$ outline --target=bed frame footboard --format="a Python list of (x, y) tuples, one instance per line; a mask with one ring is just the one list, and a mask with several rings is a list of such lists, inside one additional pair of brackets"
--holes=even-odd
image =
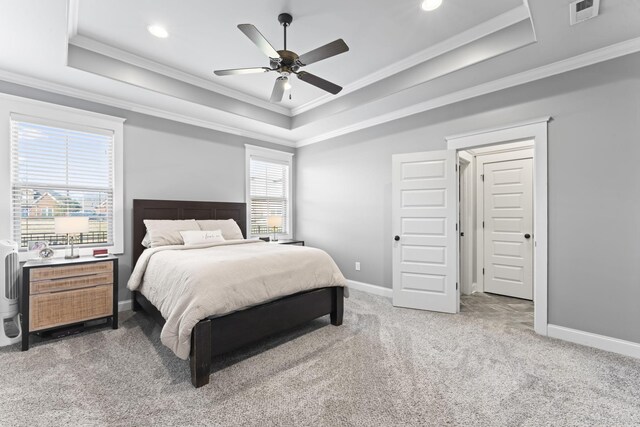
[[(213, 357), (232, 351), (270, 336), (288, 330), (322, 316), (329, 315), (331, 324), (338, 326), (342, 324), (344, 291), (343, 287), (328, 287), (296, 294), (244, 310), (220, 317), (208, 318), (197, 323), (192, 332), (190, 359), (191, 380), (196, 389), (209, 383)], [(164, 324), (164, 320), (157, 309), (139, 292), (133, 292), (133, 310), (144, 310), (160, 324)]]

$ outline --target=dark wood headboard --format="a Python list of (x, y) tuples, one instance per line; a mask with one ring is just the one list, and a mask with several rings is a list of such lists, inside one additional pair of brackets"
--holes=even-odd
[(244, 237), (246, 238), (246, 203), (192, 201), (174, 201), (133, 199), (133, 254), (132, 265), (136, 265), (135, 264), (145, 248), (141, 244), (144, 237), (146, 230), (143, 220), (148, 219), (167, 219), (171, 220), (182, 219), (194, 219), (198, 220), (211, 219), (234, 219), (238, 224)]

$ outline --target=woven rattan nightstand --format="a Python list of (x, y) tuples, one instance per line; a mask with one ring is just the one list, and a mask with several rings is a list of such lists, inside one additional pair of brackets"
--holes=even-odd
[(103, 258), (83, 257), (74, 260), (58, 259), (43, 262), (39, 261), (28, 261), (22, 268), (22, 350), (28, 350), (30, 333), (43, 332), (102, 318), (110, 319), (113, 329), (118, 328), (118, 258), (111, 256)]

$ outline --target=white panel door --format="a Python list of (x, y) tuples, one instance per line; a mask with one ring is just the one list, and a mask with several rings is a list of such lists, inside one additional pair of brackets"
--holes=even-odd
[(456, 196), (457, 174), (455, 168), (456, 155), (454, 150), (394, 155), (392, 159), (392, 230), (394, 234), (393, 249), (393, 304), (396, 306), (453, 313), (458, 312), (457, 295), (457, 243), (456, 218), (457, 213)]
[(527, 159), (504, 161), (484, 164), (484, 266), (485, 270), (484, 281), (484, 291), (493, 293), (531, 300), (533, 296), (533, 279), (532, 275), (533, 259), (533, 159)]

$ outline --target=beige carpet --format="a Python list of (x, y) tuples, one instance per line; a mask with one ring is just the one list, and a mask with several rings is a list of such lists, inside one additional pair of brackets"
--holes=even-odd
[(332, 425), (390, 426), (395, 425), (492, 425), (623, 426), (640, 425), (640, 361), (537, 336), (533, 332), (506, 325), (501, 319), (476, 317), (471, 314), (447, 315), (392, 308), (388, 300), (354, 291), (346, 303), (345, 325), (333, 328), (325, 318), (306, 327), (218, 361), (209, 386), (196, 390), (191, 387), (187, 362), (178, 359), (159, 343), (159, 329), (142, 314), (124, 314), (119, 331), (105, 329), (36, 345), (24, 354), (16, 346), (0, 348), (0, 426), (62, 425)]

